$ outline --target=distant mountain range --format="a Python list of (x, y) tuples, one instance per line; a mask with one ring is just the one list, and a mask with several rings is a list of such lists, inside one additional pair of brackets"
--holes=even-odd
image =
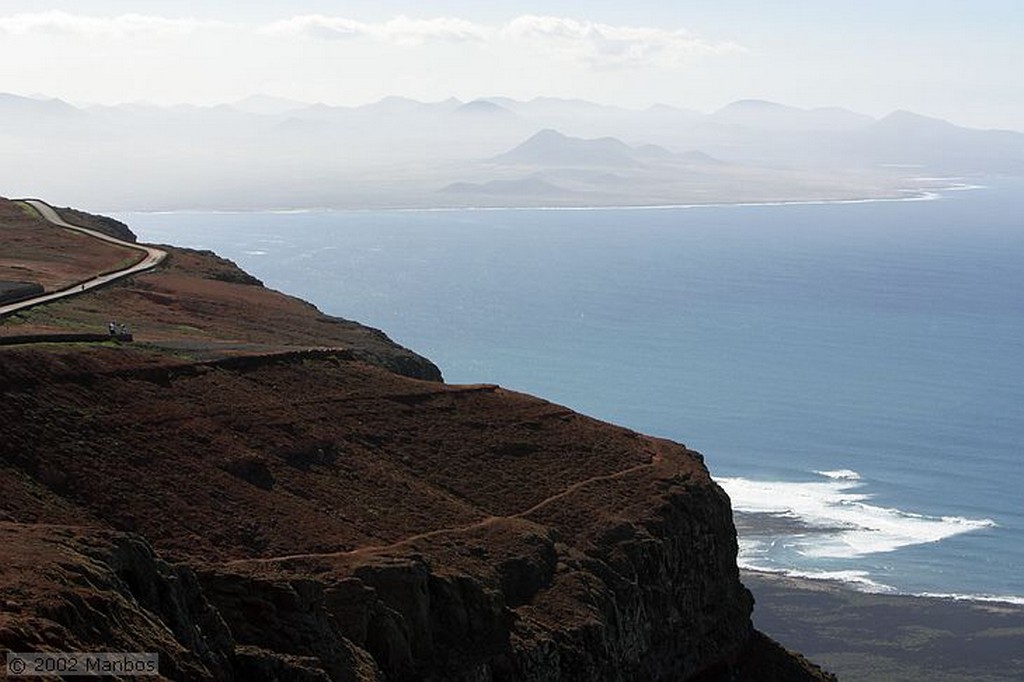
[(741, 100), (728, 105), (710, 115), (711, 119), (720, 123), (764, 130), (771, 130), (795, 132), (800, 131), (844, 131), (857, 129), (872, 124), (875, 118), (840, 108), (827, 108), (803, 109), (761, 100)]
[[(894, 196), (921, 176), (959, 176), (997, 173), (1024, 174), (1024, 133), (975, 129), (900, 110), (880, 119), (839, 108), (803, 109), (760, 100), (741, 100), (708, 114), (661, 105), (637, 111), (580, 100), (545, 98), (522, 101), (504, 97), (426, 102), (393, 96), (359, 107), (343, 107), (258, 95), (224, 105), (162, 107), (140, 102), (113, 106), (74, 106), (61, 100), (0, 94), (0, 194), (42, 195), (109, 208), (295, 207), (314, 206), (364, 207), (462, 205), (482, 196), (515, 196), (521, 204), (612, 203), (674, 203), (804, 197)], [(52, 159), (87, 160), (89, 172)]]
[(616, 138), (610, 137), (587, 139), (571, 137), (551, 129), (544, 129), (514, 148), (494, 158), (497, 163), (554, 167), (607, 167), (621, 169), (644, 164), (672, 162), (696, 164), (719, 164), (724, 162), (696, 149), (679, 154), (657, 144), (645, 144), (633, 147)]

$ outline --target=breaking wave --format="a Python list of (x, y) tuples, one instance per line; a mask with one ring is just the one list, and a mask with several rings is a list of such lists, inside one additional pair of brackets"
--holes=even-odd
[(767, 535), (754, 533), (745, 546), (741, 539), (742, 553), (747, 560), (754, 560), (758, 554), (767, 555), (793, 554), (812, 559), (846, 559), (893, 551), (909, 546), (938, 542), (956, 535), (997, 525), (990, 519), (975, 519), (958, 516), (933, 516), (871, 504), (871, 494), (863, 491), (864, 482), (856, 471), (844, 470), (814, 472), (823, 480), (805, 482), (753, 480), (744, 478), (718, 478), (718, 482), (730, 496), (734, 511), (769, 515), (788, 519), (800, 525), (800, 532), (775, 533), (770, 545), (765, 546)]

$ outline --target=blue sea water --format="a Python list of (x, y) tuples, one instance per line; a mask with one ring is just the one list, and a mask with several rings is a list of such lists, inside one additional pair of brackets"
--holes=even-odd
[(998, 179), (983, 188), (947, 192), (923, 201), (584, 210), (319, 211), (315, 212), (120, 214), (144, 240), (213, 249), (279, 289), (314, 302), (326, 312), (371, 324), (438, 363), (450, 383), (491, 382), (539, 395), (597, 417), (684, 443), (700, 451), (738, 510), (774, 515), (800, 524), (755, 524), (741, 536), (741, 564), (759, 569), (842, 579), (866, 589), (950, 595), (993, 596), (1024, 601), (1024, 180)]

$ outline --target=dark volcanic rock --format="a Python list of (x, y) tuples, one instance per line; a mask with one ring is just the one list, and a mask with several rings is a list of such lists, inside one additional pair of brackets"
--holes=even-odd
[(203, 275), (210, 279), (223, 282), (262, 287), (262, 281), (243, 270), (235, 263), (229, 259), (220, 256), (209, 250), (188, 249), (181, 247), (175, 247), (176, 252), (193, 254), (204, 263)]
[(33, 282), (11, 281), (0, 281), (0, 304), (5, 303), (11, 303), (27, 299), (44, 293), (44, 288), (37, 283)]
[(0, 646), (11, 651), (114, 651), (159, 653), (161, 674), (172, 679), (217, 680), (232, 679), (232, 637), (217, 611), (206, 601), (191, 570), (182, 566), (173, 567), (156, 557), (146, 542), (136, 535), (78, 527), (0, 523), (0, 545), (5, 549), (0, 568)]
[(137, 241), (137, 237), (126, 224), (111, 217), (89, 213), (68, 207), (54, 208), (64, 220), (70, 224), (94, 230), (120, 240), (133, 243)]

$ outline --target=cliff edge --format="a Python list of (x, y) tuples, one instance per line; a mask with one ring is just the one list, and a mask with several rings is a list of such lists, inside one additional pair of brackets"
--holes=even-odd
[(445, 385), (434, 366), (373, 330), (323, 316), (310, 305), (268, 290), (213, 254), (173, 249), (170, 263), (151, 273), (4, 321), (2, 334), (88, 328), (111, 316), (132, 321), (137, 343), (0, 345), (0, 546), (0, 647), (13, 651), (102, 650), (159, 652), (161, 674), (168, 679), (253, 680), (820, 680), (832, 677), (753, 630), (752, 600), (737, 574), (735, 533), (728, 498), (711, 478), (700, 455), (684, 447), (590, 419), (543, 400), (490, 385)]

